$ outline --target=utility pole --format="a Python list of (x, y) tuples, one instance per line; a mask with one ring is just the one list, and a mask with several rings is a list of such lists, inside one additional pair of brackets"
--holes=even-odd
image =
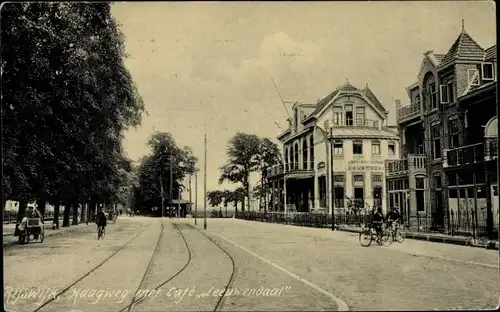
[[(192, 207), (192, 189), (191, 178), (192, 174), (190, 172), (189, 177), (189, 201), (190, 211)], [(187, 213), (187, 206), (186, 208), (186, 215)], [(191, 214), (191, 211), (190, 212)]]
[(205, 132), (204, 141), (204, 187), (204, 228), (206, 231), (207, 227), (207, 211), (206, 213), (207, 201), (206, 183), (207, 179), (207, 136)]
[(160, 175), (160, 180), (161, 196), (161, 211), (162, 209), (161, 213), (162, 219), (164, 216), (164, 190), (163, 181), (161, 177), (161, 173)]
[(197, 174), (198, 170), (196, 167), (195, 174), (195, 225), (197, 225), (197, 193), (198, 195), (197, 190), (197, 184), (198, 186), (197, 179)]
[(170, 187), (169, 193), (170, 191), (169, 198), (169, 218), (172, 218), (172, 209), (173, 205), (172, 201), (173, 197), (173, 184), (172, 161), (172, 156), (170, 153), (169, 162), (169, 189)]

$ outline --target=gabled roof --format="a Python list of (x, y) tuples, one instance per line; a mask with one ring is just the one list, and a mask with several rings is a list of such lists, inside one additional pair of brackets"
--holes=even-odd
[(368, 84), (364, 90), (362, 90), (367, 98), (381, 111), (385, 113), (389, 112), (385, 109), (385, 108), (376, 97), (368, 86)]
[(475, 60), (482, 61), (484, 58), (484, 50), (462, 27), (462, 31), (450, 49), (446, 54), (443, 59), (440, 67), (445, 66), (451, 63), (456, 60)]
[(316, 114), (322, 110), (328, 103), (331, 100), (339, 93), (339, 90), (337, 89), (324, 98), (319, 101), (316, 105), (316, 108), (308, 117)]
[(357, 88), (352, 85), (347, 81), (344, 85), (340, 86), (334, 91), (324, 98), (319, 101), (316, 105), (315, 109), (312, 113), (308, 115), (304, 121), (320, 112), (330, 101), (342, 91), (349, 92), (355, 92), (363, 95), (367, 97), (370, 102), (379, 110), (383, 113), (387, 113), (388, 112), (380, 102), (371, 90), (367, 85), (365, 89), (361, 90)]
[(497, 46), (495, 45), (491, 47), (487, 49), (486, 48), (485, 55), (485, 61), (496, 61), (497, 57)]

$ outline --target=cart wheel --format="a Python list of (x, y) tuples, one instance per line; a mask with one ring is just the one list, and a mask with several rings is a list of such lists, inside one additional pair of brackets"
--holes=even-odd
[(40, 243), (43, 243), (44, 239), (44, 235), (42, 232), (39, 236)]

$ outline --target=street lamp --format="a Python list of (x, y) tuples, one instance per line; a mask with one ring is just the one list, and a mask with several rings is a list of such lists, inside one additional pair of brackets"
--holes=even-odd
[(335, 215), (334, 211), (335, 207), (335, 195), (333, 189), (333, 173), (332, 175), (333, 169), (333, 152), (331, 139), (333, 135), (333, 121), (325, 120), (325, 126), (328, 130), (328, 132), (317, 125), (317, 127), (322, 133), (326, 139), (324, 140), (325, 144), (327, 157), (326, 165), (327, 163), (327, 185), (331, 186), (327, 189), (330, 191), (326, 193), (332, 193), (331, 209), (332, 225), (332, 231), (335, 231)]

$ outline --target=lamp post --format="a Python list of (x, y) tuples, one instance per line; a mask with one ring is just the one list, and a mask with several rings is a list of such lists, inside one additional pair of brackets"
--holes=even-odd
[[(327, 157), (326, 162), (327, 166), (327, 194), (330, 193), (332, 194), (331, 207), (332, 227), (332, 231), (335, 231), (335, 215), (334, 211), (335, 207), (335, 200), (333, 188), (333, 152), (332, 143), (331, 139), (333, 135), (333, 120), (331, 122), (326, 120), (325, 126), (328, 130), (328, 132), (324, 129), (318, 126), (317, 127), (322, 133), (325, 138), (324, 142), (325, 142), (326, 151)], [(327, 197), (327, 203), (328, 201), (328, 195)]]

